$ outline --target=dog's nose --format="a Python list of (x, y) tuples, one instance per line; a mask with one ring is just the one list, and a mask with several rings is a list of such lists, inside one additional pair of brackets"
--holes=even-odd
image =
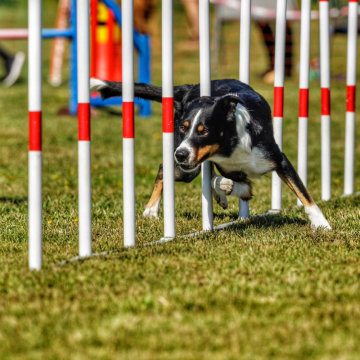
[(175, 156), (176, 160), (180, 163), (185, 161), (188, 157), (190, 152), (186, 149), (178, 149), (177, 151), (176, 149)]

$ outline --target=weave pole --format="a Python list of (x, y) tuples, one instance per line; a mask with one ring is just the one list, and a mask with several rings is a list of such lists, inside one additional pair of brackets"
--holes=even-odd
[(135, 246), (135, 155), (134, 132), (134, 47), (133, 34), (134, 30), (133, 23), (133, 0), (122, 0), (122, 52), (123, 106), (123, 196), (124, 226), (124, 246), (127, 247)]
[[(239, 77), (240, 81), (244, 83), (249, 85), (250, 75), (250, 44), (251, 22), (251, 0), (241, 0), (240, 36)], [(241, 199), (239, 199), (239, 218), (249, 218), (249, 202), (244, 201)]]
[(29, 64), (29, 143), (29, 235), (29, 266), (30, 270), (40, 270), (42, 265), (42, 75), (42, 36), (41, 32), (42, 28), (42, 0), (29, 0), (28, 9), (28, 31), (29, 35), (28, 40)]
[[(286, 26), (286, 10), (287, 0), (277, 0), (276, 32), (275, 57), (275, 69), (274, 92), (274, 105), (273, 116), (274, 138), (280, 149), (282, 151), (283, 133), (283, 109), (284, 87), (285, 54)], [(273, 171), (272, 176), (272, 210), (280, 210), (282, 207), (282, 184), (281, 180), (277, 174)]]
[[(298, 140), (298, 174), (306, 188), (307, 186), (307, 172), (308, 150), (308, 120), (309, 98), (309, 82), (310, 60), (310, 41), (311, 19), (311, 0), (302, 0), (301, 11), (301, 21), (300, 63), (299, 86), (299, 116), (298, 123), (299, 121)], [(301, 201), (297, 198), (297, 205), (302, 205)]]
[(162, 87), (163, 125), (163, 177), (164, 199), (164, 238), (170, 238), (175, 237), (175, 194), (174, 171), (174, 133), (173, 110), (173, 0), (162, 1)]
[[(210, 52), (210, 13), (209, 9), (210, 5), (210, 0), (199, 0), (199, 28), (200, 46), (199, 50), (200, 54), (200, 96), (211, 96), (211, 75)], [(213, 230), (213, 209), (212, 196), (211, 179), (212, 173), (211, 164), (209, 161), (205, 161), (202, 165), (202, 212), (203, 230)]]
[(322, 194), (321, 196), (322, 200), (330, 200), (331, 196), (331, 130), (330, 107), (330, 38), (329, 15), (329, 4), (328, 0), (320, 0), (319, 4), (320, 22), (320, 72), (321, 94), (321, 190)]
[(354, 173), (355, 151), (355, 106), (356, 84), (356, 73), (357, 51), (357, 40), (358, 18), (358, 0), (349, 0), (348, 25), (347, 63), (347, 89), (346, 124), (345, 147), (345, 158), (344, 181), (344, 195), (350, 195), (354, 193)]
[(77, 0), (77, 53), (78, 87), (78, 168), (79, 214), (79, 256), (83, 257), (92, 255), (92, 237), (91, 214), (91, 153), (90, 130), (90, 87), (89, 83), (90, 75), (90, 39), (89, 0)]

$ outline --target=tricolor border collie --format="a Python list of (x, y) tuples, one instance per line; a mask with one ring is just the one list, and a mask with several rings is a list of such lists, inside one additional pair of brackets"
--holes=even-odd
[[(307, 190), (285, 154), (281, 152), (275, 141), (273, 134), (271, 110), (266, 100), (249, 86), (239, 81), (232, 79), (211, 81), (211, 97), (206, 96), (200, 97), (200, 85), (183, 85), (174, 87), (174, 105), (175, 109), (174, 124), (175, 147), (174, 151), (175, 171), (175, 181), (190, 182), (199, 175), (202, 161), (210, 160), (213, 167), (213, 174), (211, 182), (214, 197), (220, 206), (227, 208), (227, 196), (233, 196), (249, 201), (252, 197), (252, 184), (250, 179), (257, 178), (271, 171), (276, 171), (280, 178), (296, 195), (302, 203), (314, 229), (320, 227), (331, 229), (329, 224)], [(160, 165), (153, 192), (144, 212), (145, 217), (158, 217), (163, 187), (162, 165)], [(91, 79), (91, 87), (93, 91), (98, 91), (103, 99), (122, 95), (122, 83)], [(150, 84), (136, 83), (134, 88), (136, 97), (153, 101), (162, 102), (162, 88)], [(217, 175), (215, 167), (221, 175)]]

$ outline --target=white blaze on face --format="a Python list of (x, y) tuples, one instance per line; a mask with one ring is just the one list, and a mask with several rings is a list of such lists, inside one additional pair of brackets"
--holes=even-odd
[(202, 109), (200, 109), (194, 118), (193, 122), (192, 122), (190, 130), (184, 141), (178, 147), (175, 152), (178, 150), (184, 149), (188, 150), (190, 154), (187, 161), (183, 164), (186, 165), (192, 165), (195, 159), (195, 152), (188, 139), (191, 138), (191, 137), (198, 126), (196, 125), (199, 123), (199, 119), (202, 111)]
[(198, 126), (197, 125), (199, 122), (199, 118), (201, 114), (202, 110), (201, 108), (196, 115), (191, 126), (191, 128), (189, 133), (188, 138), (192, 136), (195, 130)]

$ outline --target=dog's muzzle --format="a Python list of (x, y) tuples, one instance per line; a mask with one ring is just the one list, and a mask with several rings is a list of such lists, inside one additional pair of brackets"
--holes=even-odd
[(182, 171), (187, 172), (192, 172), (198, 169), (200, 165), (201, 164), (191, 164), (190, 158), (191, 154), (191, 152), (186, 148), (179, 148), (174, 152), (174, 157), (176, 162), (179, 166)]
[(175, 151), (175, 155), (174, 155), (176, 160), (178, 164), (181, 164), (187, 162), (188, 158), (189, 158), (190, 152), (188, 149), (184, 148), (180, 148)]

